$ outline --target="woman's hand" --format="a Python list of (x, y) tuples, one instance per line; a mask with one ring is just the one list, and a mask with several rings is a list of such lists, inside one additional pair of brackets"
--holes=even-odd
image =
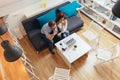
[(62, 21), (62, 22), (63, 27), (66, 23), (65, 21)]
[(57, 33), (57, 31), (55, 29), (53, 32), (54, 37)]

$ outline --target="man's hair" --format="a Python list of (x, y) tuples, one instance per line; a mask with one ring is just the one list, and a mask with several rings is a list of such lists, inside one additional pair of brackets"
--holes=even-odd
[(54, 21), (49, 21), (48, 25), (51, 27), (55, 25), (57, 23)]

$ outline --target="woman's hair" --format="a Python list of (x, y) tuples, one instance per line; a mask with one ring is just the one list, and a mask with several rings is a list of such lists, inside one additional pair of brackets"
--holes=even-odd
[(67, 19), (64, 13), (63, 12), (59, 12), (58, 14), (57, 12), (57, 16), (55, 21), (56, 21), (57, 24), (62, 18)]
[(57, 22), (50, 20), (52, 21), (49, 21), (48, 25), (51, 27), (55, 25), (56, 23)]

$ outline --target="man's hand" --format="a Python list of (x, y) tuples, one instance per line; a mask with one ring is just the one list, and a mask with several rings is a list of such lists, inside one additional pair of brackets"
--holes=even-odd
[(53, 34), (50, 34), (46, 37), (51, 40), (52, 40), (57, 33), (54, 29)]
[(57, 30), (56, 32), (54, 28), (53, 33), (54, 37), (57, 33)]
[(51, 40), (53, 39), (53, 36), (52, 35), (48, 35), (47, 38)]

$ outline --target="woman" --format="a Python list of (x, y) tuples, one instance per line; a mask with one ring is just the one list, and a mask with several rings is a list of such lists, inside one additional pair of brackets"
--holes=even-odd
[(61, 32), (57, 35), (62, 36), (62, 38), (64, 38), (68, 36), (69, 35), (69, 31), (67, 29), (68, 25), (68, 21), (64, 13), (63, 12), (59, 12), (57, 15), (56, 19), (56, 23), (58, 27), (58, 28), (60, 31)]

